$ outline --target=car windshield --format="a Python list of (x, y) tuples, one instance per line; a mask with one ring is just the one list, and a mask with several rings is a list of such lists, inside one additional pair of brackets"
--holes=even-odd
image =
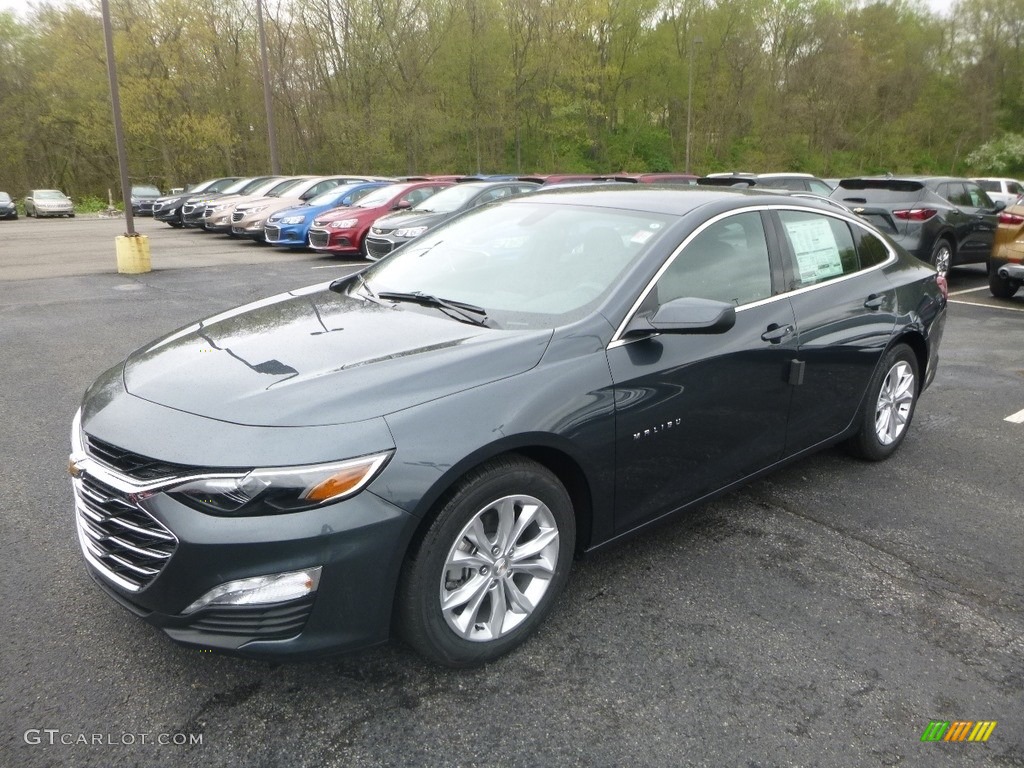
[(61, 200), (67, 198), (63, 192), (56, 190), (36, 190), (34, 197), (37, 199), (56, 199)]
[(361, 199), (356, 207), (371, 208), (382, 206), (390, 202), (396, 196), (408, 188), (406, 185), (389, 185), (378, 189)]
[[(492, 325), (508, 329), (551, 327), (586, 316), (620, 281), (622, 275), (665, 232), (673, 218), (666, 215), (595, 207), (530, 203), (507, 204), (483, 209), (457, 219), (421, 237), (364, 273), (366, 287), (374, 293), (418, 293), (484, 308)], [(361, 283), (356, 281), (350, 291), (359, 296)]]
[(322, 193), (314, 197), (307, 201), (307, 205), (312, 206), (330, 206), (343, 204), (342, 200), (354, 189), (358, 187), (358, 184), (350, 184), (333, 188)]
[(5, 192), (0, 192), (0, 202), (10, 202), (11, 198), (9, 194)]
[(275, 185), (266, 194), (266, 196), (274, 197), (278, 197), (305, 180), (301, 178), (295, 178), (286, 180)]
[(468, 201), (480, 193), (481, 189), (477, 186), (457, 185), (440, 191), (415, 206), (412, 210), (448, 213), (458, 210)]
[(254, 187), (264, 183), (264, 180), (245, 178), (238, 181), (223, 190), (223, 195), (236, 194), (242, 194), (247, 187)]
[(132, 194), (139, 195), (160, 196), (161, 192), (156, 186), (150, 185), (136, 185), (132, 187)]

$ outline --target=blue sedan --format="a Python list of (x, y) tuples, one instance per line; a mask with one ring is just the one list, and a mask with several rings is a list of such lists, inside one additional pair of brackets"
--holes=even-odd
[(308, 230), (317, 215), (333, 208), (350, 206), (373, 190), (386, 185), (389, 182), (363, 182), (334, 188), (310, 200), (305, 204), (279, 211), (267, 219), (264, 230), (264, 239), (272, 245), (291, 248), (304, 247), (308, 245)]

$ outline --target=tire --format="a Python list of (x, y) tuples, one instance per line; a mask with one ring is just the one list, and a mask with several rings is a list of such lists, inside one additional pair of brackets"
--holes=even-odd
[(952, 266), (953, 255), (953, 248), (950, 242), (944, 238), (939, 238), (933, 246), (930, 262), (943, 277), (948, 276), (949, 271)]
[(996, 298), (1005, 299), (1010, 299), (1016, 294), (1021, 285), (1021, 281), (1000, 277), (995, 269), (990, 269), (988, 280), (991, 294)]
[(421, 543), (404, 563), (395, 610), (399, 631), (407, 643), (426, 658), (453, 668), (475, 666), (495, 659), (521, 644), (545, 620), (568, 577), (575, 545), (575, 519), (569, 494), (552, 472), (532, 461), (514, 455), (494, 460), (464, 476), (443, 500)]
[(884, 461), (900, 447), (909, 429), (921, 388), (918, 362), (914, 351), (904, 344), (897, 344), (885, 354), (869, 385), (860, 414), (858, 431), (847, 443), (847, 447), (854, 455), (869, 461)]

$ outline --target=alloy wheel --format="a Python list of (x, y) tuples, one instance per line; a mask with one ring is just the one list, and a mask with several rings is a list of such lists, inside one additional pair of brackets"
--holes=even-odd
[(890, 445), (898, 439), (906, 428), (911, 412), (915, 395), (915, 378), (913, 370), (907, 362), (899, 360), (890, 369), (884, 380), (880, 389), (875, 411), (875, 430), (877, 438), (882, 445)]
[(525, 621), (542, 601), (555, 574), (559, 553), (559, 531), (552, 511), (539, 499), (526, 495), (511, 495), (495, 500), (476, 513), (457, 538), (447, 556), (440, 584), (440, 606), (446, 623), (462, 639), (478, 642), (491, 641), (508, 634)]

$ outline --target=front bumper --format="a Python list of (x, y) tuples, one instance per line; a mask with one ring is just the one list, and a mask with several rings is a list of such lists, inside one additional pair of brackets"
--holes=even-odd
[(69, 216), (73, 215), (74, 211), (72, 207), (52, 208), (39, 208), (38, 206), (33, 210), (34, 214), (36, 218), (49, 217)]
[(361, 238), (359, 231), (353, 228), (347, 229), (338, 229), (311, 227), (308, 234), (309, 246), (318, 251), (355, 254), (360, 253)]
[(304, 225), (284, 225), (277, 223), (265, 225), (264, 233), (265, 241), (275, 246), (290, 247), (303, 247), (307, 245), (307, 236), (308, 228)]
[(241, 220), (236, 222), (232, 221), (230, 229), (231, 234), (237, 236), (250, 238), (256, 240), (264, 240), (263, 234), (265, 219), (261, 218), (251, 221)]
[[(291, 514), (236, 518), (210, 516), (184, 505), (162, 492), (140, 501), (116, 489), (119, 473), (92, 459), (79, 459), (80, 475), (73, 480), (78, 534), (90, 574), (115, 601), (180, 643), (252, 657), (289, 657), (358, 650), (387, 640), (393, 597), (404, 550), (417, 522), (409, 514), (369, 492), (321, 508)], [(284, 602), (243, 606), (211, 605), (187, 615), (181, 611), (214, 587), (239, 579), (316, 567), (323, 568), (317, 590), (310, 596)], [(164, 554), (158, 563), (123, 548), (121, 560), (153, 564), (156, 575), (140, 578), (113, 559), (95, 557), (96, 551), (133, 544), (139, 552), (148, 547), (139, 536), (126, 543), (132, 534), (126, 524), (150, 531), (150, 538), (160, 537), (153, 547)], [(107, 537), (121, 543), (96, 542), (97, 531), (113, 529)], [(109, 515), (111, 522), (96, 524), (97, 515)], [(118, 515), (130, 522), (117, 522)]]
[(373, 234), (371, 229), (371, 233), (366, 236), (365, 245), (368, 260), (376, 261), (388, 255), (394, 250), (408, 242), (414, 238), (399, 238), (392, 235), (379, 235)]

